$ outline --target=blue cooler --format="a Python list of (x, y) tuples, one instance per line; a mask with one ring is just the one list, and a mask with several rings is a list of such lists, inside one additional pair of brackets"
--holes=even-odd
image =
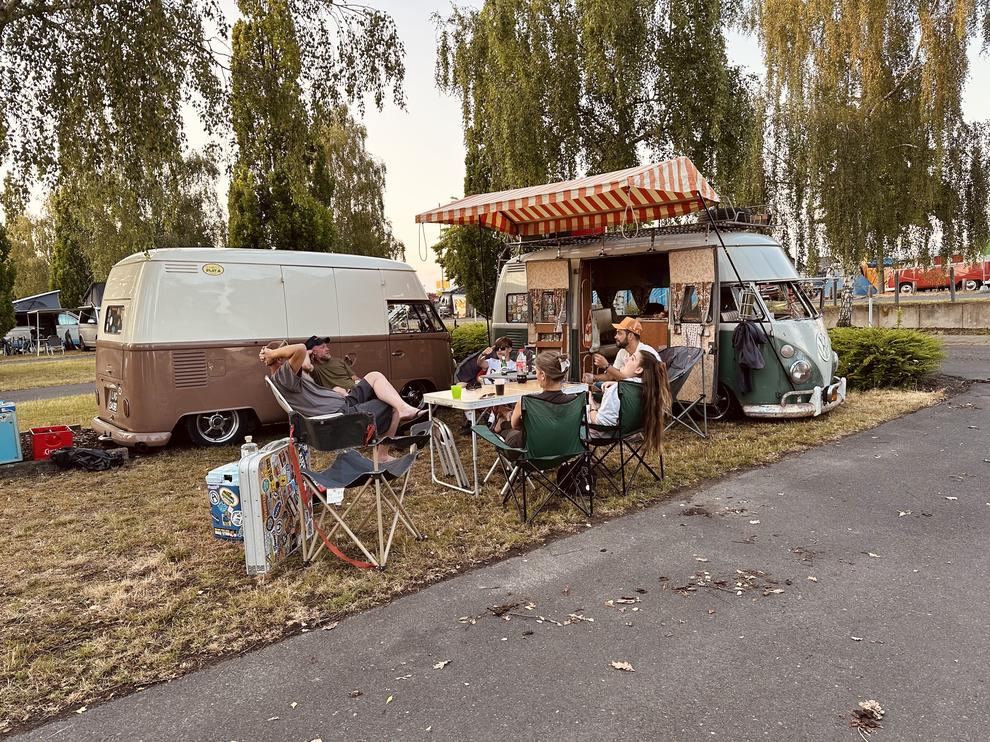
[(12, 402), (0, 401), (0, 464), (22, 461), (22, 454), (16, 416), (16, 405)]
[(243, 540), (242, 529), (242, 515), (238, 468), (240, 462), (233, 462), (213, 469), (205, 476), (210, 501), (214, 535), (216, 539), (229, 540)]

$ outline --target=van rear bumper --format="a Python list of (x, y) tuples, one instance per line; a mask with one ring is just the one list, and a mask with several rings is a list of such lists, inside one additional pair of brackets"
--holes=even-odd
[(129, 431), (123, 429), (98, 417), (91, 419), (91, 427), (102, 435), (108, 436), (116, 443), (129, 447), (139, 445), (151, 447), (159, 447), (164, 446), (171, 440), (172, 432), (163, 432), (141, 433)]
[[(782, 397), (780, 405), (745, 405), (742, 410), (746, 416), (760, 418), (790, 418), (815, 417), (833, 409), (843, 402), (846, 396), (846, 377), (833, 377), (833, 382), (827, 387), (816, 386), (813, 390), (787, 392)], [(808, 398), (800, 402), (801, 398)]]

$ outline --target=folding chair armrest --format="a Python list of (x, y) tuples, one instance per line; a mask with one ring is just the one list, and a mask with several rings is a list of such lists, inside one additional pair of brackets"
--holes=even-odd
[(482, 425), (474, 425), (472, 429), (475, 434), (487, 441), (499, 449), (505, 451), (513, 451), (522, 454), (526, 454), (526, 449), (515, 448), (510, 446), (501, 438), (487, 427)]
[(409, 435), (389, 437), (378, 439), (377, 445), (387, 445), (399, 449), (407, 449), (414, 445), (421, 447), (425, 446), (429, 441), (429, 433), (425, 431)]
[(589, 422), (587, 424), (588, 429), (604, 433), (618, 433), (619, 429), (617, 425), (602, 425)]

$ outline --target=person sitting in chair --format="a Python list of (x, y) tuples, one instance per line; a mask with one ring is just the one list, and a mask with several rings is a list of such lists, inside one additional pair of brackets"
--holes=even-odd
[(330, 337), (311, 336), (305, 343), (309, 356), (312, 369), (309, 373), (313, 380), (321, 386), (345, 395), (353, 389), (361, 379), (353, 370), (353, 356), (346, 355), (342, 358), (333, 357), (329, 345)]
[[(665, 364), (649, 353), (639, 350), (627, 357), (622, 370), (626, 381), (641, 383), (643, 387), (643, 407), (644, 433), (646, 452), (652, 454), (661, 454), (665, 415), (670, 414), (672, 403)], [(604, 426), (615, 426), (618, 421), (620, 402), (618, 395), (618, 381), (609, 381), (604, 384), (602, 400), (596, 409), (591, 410), (589, 419), (591, 423)]]
[(639, 350), (643, 350), (659, 361), (659, 354), (655, 349), (639, 340), (643, 331), (643, 327), (640, 321), (631, 317), (625, 317), (621, 323), (612, 325), (616, 330), (616, 344), (619, 350), (613, 363), (610, 367), (604, 356), (596, 353), (593, 358), (595, 368), (605, 368), (603, 372), (596, 374), (584, 374), (585, 383), (591, 383), (599, 381), (616, 381), (627, 378), (623, 371), (628, 358)]
[[(535, 362), (537, 382), (543, 391), (530, 397), (557, 404), (564, 404), (573, 400), (576, 395), (562, 392), (562, 384), (566, 378), (570, 363), (566, 356), (557, 351), (544, 351), (537, 356)], [(525, 441), (525, 435), (523, 425), (522, 398), (516, 404), (511, 414), (510, 423), (512, 427), (501, 436), (510, 445), (516, 448), (522, 448)]]
[[(269, 368), (273, 381), (296, 413), (309, 417), (338, 413), (368, 412), (374, 416), (379, 437), (394, 436), (401, 422), (409, 422), (427, 415), (427, 410), (414, 407), (406, 403), (388, 380), (380, 372), (372, 371), (356, 383), (354, 388), (345, 394), (322, 387), (302, 374), (304, 370), (309, 371), (312, 367), (309, 360), (306, 344), (299, 343), (276, 348), (263, 347), (259, 353), (259, 359)], [(382, 451), (383, 458), (387, 459), (387, 451)]]

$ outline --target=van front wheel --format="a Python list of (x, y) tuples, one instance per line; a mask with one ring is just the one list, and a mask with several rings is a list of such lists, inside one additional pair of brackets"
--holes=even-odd
[(186, 429), (191, 440), (196, 446), (217, 446), (226, 445), (239, 440), (247, 428), (248, 416), (243, 411), (233, 410), (223, 410), (196, 414), (189, 416), (185, 419)]
[(733, 393), (728, 387), (721, 383), (719, 383), (716, 390), (715, 397), (712, 404), (708, 406), (707, 413), (708, 420), (724, 420), (733, 418), (739, 415), (741, 408)]

